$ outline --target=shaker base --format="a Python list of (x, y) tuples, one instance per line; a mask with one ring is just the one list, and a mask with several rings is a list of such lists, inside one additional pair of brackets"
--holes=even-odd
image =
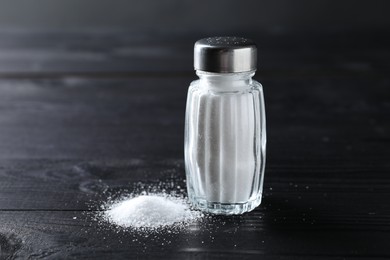
[(229, 203), (211, 202), (201, 198), (189, 195), (189, 199), (192, 205), (196, 208), (204, 212), (219, 215), (237, 215), (252, 211), (254, 209), (261, 204), (262, 194), (260, 193), (256, 198), (248, 201), (244, 203)]

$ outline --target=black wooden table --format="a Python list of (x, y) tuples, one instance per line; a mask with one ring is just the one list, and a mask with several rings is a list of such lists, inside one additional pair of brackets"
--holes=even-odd
[(384, 34), (351, 34), (332, 33), (315, 35), (265, 34), (248, 34), (258, 42), (260, 50), (260, 64), (256, 79), (263, 83), (265, 91), (268, 136), (267, 161), (263, 204), (253, 212), (237, 217), (214, 217), (173, 234), (163, 232), (147, 237), (132, 232), (118, 232), (93, 220), (97, 204), (104, 202), (110, 194), (131, 190), (137, 182), (150, 183), (171, 180), (179, 183), (184, 181), (183, 142), (184, 112), (188, 84), (196, 77), (192, 69), (192, 42), (206, 35), (152, 35), (130, 32), (86, 32), (70, 33), (36, 32), (0, 32), (0, 259), (51, 258), (141, 258), (200, 259), (204, 258), (309, 259), (390, 259), (390, 124), (390, 44)]

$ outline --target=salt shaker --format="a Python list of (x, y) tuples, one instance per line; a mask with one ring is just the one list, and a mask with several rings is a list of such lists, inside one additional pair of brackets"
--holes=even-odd
[(194, 48), (194, 67), (199, 78), (191, 83), (188, 92), (185, 125), (185, 162), (188, 196), (193, 206), (205, 212), (224, 215), (241, 214), (252, 210), (261, 204), (265, 164), (266, 138), (265, 111), (262, 84), (252, 79), (256, 71), (257, 59), (257, 49), (255, 43), (248, 39), (236, 37), (212, 37), (196, 41)]

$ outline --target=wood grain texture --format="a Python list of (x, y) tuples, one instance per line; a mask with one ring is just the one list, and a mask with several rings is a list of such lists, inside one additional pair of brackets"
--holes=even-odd
[[(191, 37), (173, 43), (163, 38), (158, 45), (167, 56), (159, 56), (161, 64), (154, 63), (153, 48), (145, 44), (145, 54), (137, 49), (133, 50), (140, 60), (121, 54), (114, 58), (107, 54), (118, 46), (140, 46), (149, 39), (117, 35), (111, 39), (104, 34), (77, 35), (45, 34), (18, 34), (0, 39), (0, 64), (0, 259), (73, 258), (167, 258), (172, 259), (197, 258), (328, 259), (385, 259), (390, 257), (389, 241), (390, 237), (390, 152), (388, 148), (390, 137), (390, 81), (385, 69), (388, 65), (389, 48), (382, 42), (354, 42), (342, 37), (338, 46), (335, 40), (295, 39), (288, 43), (297, 49), (289, 49), (274, 38), (270, 56), (275, 55), (274, 65), (268, 61), (264, 73), (260, 70), (256, 78), (264, 85), (267, 113), (268, 146), (263, 204), (253, 212), (237, 217), (227, 218), (215, 217), (190, 226), (176, 234), (159, 233), (147, 238), (135, 233), (124, 233), (98, 223), (91, 218), (108, 196), (133, 191), (139, 182), (152, 184), (169, 180), (184, 188), (183, 138), (185, 101), (188, 84), (195, 76), (190, 73), (191, 60), (186, 49)], [(93, 51), (106, 55), (100, 64), (74, 53), (81, 49), (82, 53)], [(62, 42), (66, 50), (61, 58), (53, 42)], [(43, 53), (35, 55), (38, 66), (32, 70), (33, 54), (38, 49)], [(188, 56), (167, 59), (181, 51)], [(125, 62), (132, 65), (123, 70)], [(67, 52), (77, 56), (68, 58)], [(290, 65), (297, 59), (297, 67)]]
[[(32, 212), (3, 212), (0, 217), (3, 226), (0, 241), (7, 245), (3, 253), (3, 257), (16, 256), (23, 258), (69, 258), (73, 259), (86, 258), (143, 258), (147, 257), (176, 259), (189, 258), (202, 258), (206, 257), (226, 259), (247, 258), (284, 259), (321, 259), (364, 258), (385, 259), (388, 255), (388, 232), (367, 229), (363, 230), (352, 230), (347, 228), (317, 224), (313, 225), (303, 223), (298, 219), (291, 219), (288, 225), (275, 224), (273, 217), (263, 212), (256, 212), (239, 217), (227, 218), (214, 217), (204, 222), (200, 225), (191, 225), (177, 233), (171, 233), (161, 232), (147, 237), (134, 233), (119, 232), (99, 226), (87, 215), (78, 211), (57, 212), (36, 211)], [(291, 215), (290, 211), (284, 214)]]
[[(157, 76), (170, 76), (193, 75), (193, 44), (197, 40), (211, 35), (203, 33), (169, 33), (152, 35), (143, 33), (131, 32), (87, 32), (62, 33), (50, 32), (10, 32), (0, 31), (0, 77), (25, 77), (30, 78), (35, 77), (44, 78), (59, 77), (67, 75), (102, 77)], [(360, 34), (346, 33), (276, 33), (246, 31), (238, 33), (245, 37), (253, 38), (257, 43), (259, 51), (259, 69), (265, 75), (286, 76), (336, 75), (350, 74), (357, 75), (361, 74), (377, 76), (382, 73), (386, 74), (389, 65), (390, 51), (388, 47), (390, 43), (387, 33), (364, 33)]]

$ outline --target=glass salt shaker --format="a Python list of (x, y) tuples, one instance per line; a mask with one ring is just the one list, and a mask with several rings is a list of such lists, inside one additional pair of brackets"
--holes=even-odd
[(266, 136), (265, 113), (262, 84), (252, 79), (256, 71), (257, 59), (257, 49), (255, 43), (248, 39), (236, 37), (213, 37), (199, 40), (194, 45), (194, 67), (199, 78), (191, 83), (188, 91), (185, 126), (185, 162), (188, 196), (193, 206), (205, 212), (224, 215), (241, 214), (252, 210), (260, 205), (262, 196), (265, 162), (266, 144)]

